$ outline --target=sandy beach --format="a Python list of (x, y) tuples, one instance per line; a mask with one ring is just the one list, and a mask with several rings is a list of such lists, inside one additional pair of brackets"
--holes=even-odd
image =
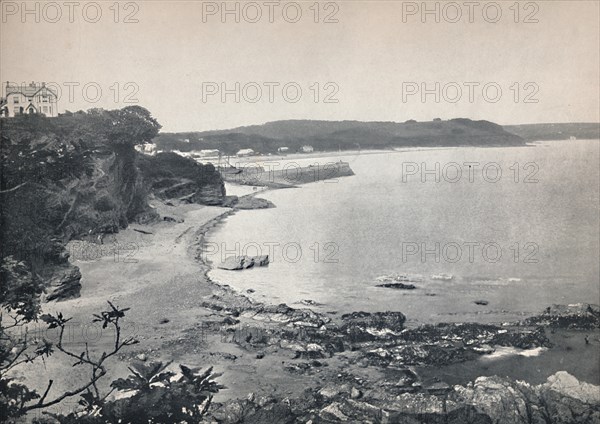
[[(124, 349), (118, 358), (108, 363), (109, 373), (100, 383), (106, 389), (112, 380), (127, 373), (128, 362), (142, 359), (149, 361), (173, 361), (171, 368), (176, 369), (179, 363), (203, 367), (214, 366), (215, 371), (224, 373), (218, 380), (228, 388), (218, 393), (216, 400), (244, 397), (249, 393), (290, 395), (297, 394), (314, 380), (310, 377), (290, 379), (281, 366), (291, 358), (290, 351), (274, 349), (259, 362), (255, 355), (220, 334), (219, 328), (230, 314), (201, 306), (204, 300), (217, 298), (228, 305), (248, 306), (251, 301), (227, 288), (211, 283), (206, 276), (207, 267), (196, 258), (203, 234), (221, 218), (233, 212), (230, 208), (194, 205), (180, 205), (176, 207), (156, 204), (159, 213), (183, 222), (163, 222), (147, 225), (132, 225), (116, 234), (104, 237), (104, 245), (79, 242), (71, 242), (71, 262), (80, 268), (82, 275), (81, 298), (44, 304), (44, 313), (62, 312), (65, 317), (72, 317), (65, 346), (76, 351), (89, 344), (90, 351), (99, 354), (104, 350), (109, 350), (114, 338), (113, 332), (98, 330), (99, 326), (92, 323), (92, 311), (98, 312), (105, 309), (109, 300), (121, 308), (131, 308), (123, 322), (124, 336), (135, 336), (140, 343)], [(79, 380), (84, 381), (85, 375), (72, 372), (72, 360), (58, 352), (50, 361), (37, 363), (25, 368), (26, 374), (17, 373), (33, 387), (43, 390), (50, 378), (56, 380), (50, 394), (69, 388)], [(244, 326), (250, 319), (238, 316), (239, 323), (234, 326), (234, 339), (247, 336)], [(94, 260), (85, 260), (97, 255), (103, 245), (107, 248), (104, 255)], [(117, 258), (114, 253), (114, 244), (123, 248)], [(48, 339), (56, 338), (56, 332), (43, 332)], [(41, 321), (36, 328), (45, 328)]]

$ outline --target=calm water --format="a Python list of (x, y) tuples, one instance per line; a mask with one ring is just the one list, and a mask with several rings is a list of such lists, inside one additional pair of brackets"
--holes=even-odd
[[(242, 211), (226, 219), (208, 238), (207, 259), (216, 266), (224, 254), (270, 254), (272, 262), (269, 266), (242, 271), (213, 270), (210, 277), (242, 291), (252, 288), (257, 299), (273, 303), (284, 302), (296, 307), (303, 298), (319, 302), (318, 310), (345, 312), (360, 310), (374, 311), (397, 310), (406, 314), (412, 323), (452, 321), (496, 322), (538, 312), (551, 303), (599, 302), (599, 141), (563, 141), (513, 148), (458, 148), (418, 150), (295, 160), (300, 165), (334, 162), (340, 159), (349, 161), (356, 175), (331, 182), (315, 182), (298, 188), (263, 192), (260, 196), (272, 201), (277, 209)], [(377, 288), (375, 278), (394, 273), (407, 274), (418, 282), (414, 291)], [(452, 274), (452, 280), (432, 279), (432, 274)], [(488, 306), (475, 305), (474, 300), (487, 300)], [(434, 182), (436, 163), (439, 167), (439, 182)], [(280, 170), (285, 162), (279, 159), (275, 168)]]

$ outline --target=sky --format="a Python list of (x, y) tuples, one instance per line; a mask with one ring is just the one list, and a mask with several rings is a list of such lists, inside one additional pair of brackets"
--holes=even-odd
[(113, 109), (135, 104), (148, 108), (163, 126), (163, 131), (195, 131), (230, 128), (284, 119), (391, 121), (446, 119), (458, 117), (487, 120), (503, 124), (551, 122), (600, 122), (600, 1), (506, 1), (408, 2), (404, 1), (268, 2), (139, 1), (135, 2), (26, 2), (1, 0), (0, 82), (45, 82), (59, 93), (59, 111), (98, 107)]

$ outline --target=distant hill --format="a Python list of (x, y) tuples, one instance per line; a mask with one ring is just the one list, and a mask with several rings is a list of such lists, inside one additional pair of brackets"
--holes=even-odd
[(509, 132), (517, 135), (528, 141), (551, 140), (561, 140), (568, 139), (573, 136), (579, 139), (600, 139), (600, 123), (547, 123), (543, 124), (529, 124), (504, 126), (503, 128)]
[(459, 146), (463, 145), (490, 146), (521, 145), (525, 143), (521, 137), (508, 132), (499, 125), (488, 121), (475, 121), (460, 118), (446, 121), (434, 121), (424, 122), (408, 121), (404, 123), (390, 122), (293, 120), (278, 121), (226, 130), (182, 133), (161, 133), (154, 139), (159, 149), (188, 151), (206, 149), (217, 149), (226, 154), (235, 154), (239, 149), (250, 148), (262, 153), (275, 153), (279, 147), (288, 147), (291, 152), (297, 151), (304, 145), (310, 145), (317, 151), (352, 150), (359, 149), (379, 149), (409, 146)]

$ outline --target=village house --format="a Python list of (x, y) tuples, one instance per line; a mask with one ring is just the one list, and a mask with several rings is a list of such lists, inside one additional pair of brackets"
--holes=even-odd
[(314, 151), (314, 148), (312, 146), (308, 145), (305, 145), (301, 147), (301, 151), (304, 153), (310, 153)]
[(280, 147), (277, 149), (278, 153), (287, 153), (289, 150), (289, 148), (287, 147)]
[(217, 149), (203, 149), (198, 152), (198, 156), (202, 158), (215, 158), (219, 157), (220, 153), (221, 152)]
[(58, 117), (58, 112), (57, 102), (58, 100), (56, 93), (48, 87), (44, 82), (40, 83), (32, 82), (26, 85), (21, 83), (21, 85), (7, 82), (4, 88), (4, 95), (0, 100), (0, 116), (5, 117), (13, 117), (22, 114), (41, 114), (50, 117)]
[(145, 144), (136, 145), (134, 148), (139, 152), (144, 154), (154, 156), (157, 152), (157, 148), (156, 144), (152, 143), (143, 143)]
[(242, 149), (237, 152), (237, 156), (239, 157), (250, 156), (255, 154), (254, 150), (249, 148), (247, 149)]

